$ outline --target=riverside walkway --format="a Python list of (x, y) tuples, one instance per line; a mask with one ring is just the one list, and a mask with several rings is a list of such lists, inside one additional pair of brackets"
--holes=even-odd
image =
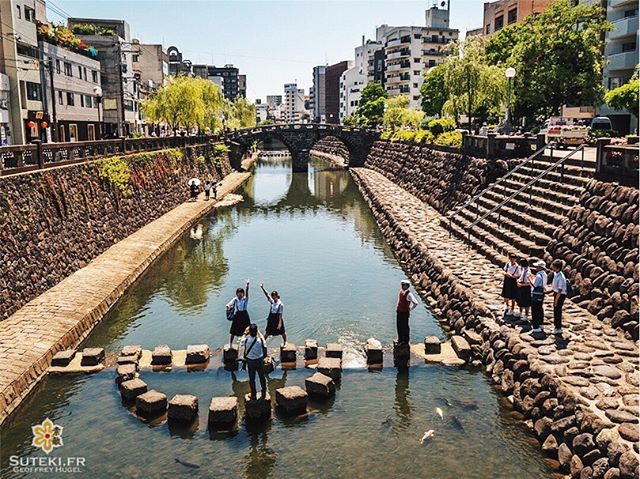
[[(0, 424), (11, 414), (45, 373), (51, 362), (51, 358), (59, 351), (75, 347), (87, 337), (95, 324), (101, 321), (108, 310), (146, 269), (152, 262), (169, 249), (176, 239), (196, 221), (215, 208), (232, 204), (224, 196), (235, 190), (249, 178), (250, 173), (233, 172), (224, 178), (218, 190), (219, 201), (209, 201), (185, 202), (111, 247), (88, 264), (30, 302), (4, 321), (0, 321), (0, 414)], [(185, 187), (185, 199), (189, 193)]]
[[(638, 348), (634, 342), (625, 338), (619, 331), (601, 322), (585, 310), (569, 301), (565, 303), (563, 318), (565, 337), (556, 339), (551, 333), (553, 326), (551, 300), (547, 298), (545, 310), (545, 338), (533, 337), (525, 325), (504, 325), (503, 318), (504, 307), (500, 296), (503, 276), (501, 270), (484, 257), (453, 236), (440, 225), (438, 212), (379, 173), (366, 168), (352, 168), (352, 173), (372, 208), (383, 231), (392, 245), (402, 242), (401, 251), (395, 248), (400, 260), (407, 266), (424, 264), (423, 257), (430, 256), (471, 295), (473, 300), (486, 306), (490, 314), (480, 320), (484, 329), (499, 330), (512, 352), (519, 349), (519, 356), (526, 358), (528, 368), (541, 376), (550, 375), (557, 383), (557, 390), (569, 391), (581, 408), (589, 410), (600, 420), (597, 433), (605, 429), (612, 442), (618, 442), (631, 450), (638, 451)], [(504, 392), (514, 391), (512, 374), (509, 385), (504, 386), (504, 377), (493, 369), (494, 381), (502, 381)], [(417, 274), (412, 279), (416, 286), (424, 283), (421, 275)], [(432, 290), (426, 291), (428, 301), (435, 307), (437, 302), (430, 296)], [(509, 361), (505, 360), (503, 370), (507, 370)], [(487, 370), (492, 371), (493, 365), (488, 365)], [(512, 369), (516, 360), (510, 360)], [(485, 348), (485, 364), (488, 362)]]

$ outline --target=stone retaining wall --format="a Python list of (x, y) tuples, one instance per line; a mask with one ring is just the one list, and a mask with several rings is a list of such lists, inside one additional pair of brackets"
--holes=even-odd
[[(545, 453), (559, 461), (559, 467), (574, 479), (614, 479), (619, 477), (629, 479), (638, 477), (638, 418), (631, 411), (638, 406), (637, 371), (628, 372), (630, 386), (613, 387), (617, 382), (606, 377), (608, 366), (604, 360), (597, 375), (587, 366), (582, 377), (574, 378), (575, 385), (571, 386), (561, 375), (569, 362), (564, 352), (574, 355), (600, 356), (613, 362), (623, 361), (610, 352), (598, 351), (581, 345), (583, 351), (561, 350), (541, 361), (542, 347), (553, 348), (554, 338), (538, 340), (529, 335), (523, 337), (513, 328), (498, 325), (497, 318), (470, 287), (469, 283), (457, 277), (416, 233), (416, 226), (399, 221), (385, 207), (382, 200), (371, 188), (373, 179), (367, 180), (363, 171), (351, 170), (354, 178), (370, 207), (382, 231), (401, 264), (410, 274), (416, 287), (430, 302), (444, 324), (467, 339), (472, 348), (472, 364), (484, 367), (494, 382), (512, 401), (514, 408), (522, 413), (534, 431)], [(613, 405), (596, 407), (587, 398), (606, 402), (608, 396)], [(627, 350), (622, 350), (621, 354), (637, 355), (632, 346)], [(605, 416), (601, 411), (607, 407), (617, 408)], [(623, 397), (623, 406), (618, 401), (617, 394)], [(615, 394), (607, 394), (607, 390), (614, 390)], [(431, 227), (440, 228), (435, 221)]]
[(439, 211), (443, 212), (471, 197), (496, 178), (507, 172), (514, 165), (513, 160), (488, 161), (483, 158), (475, 158), (464, 154), (434, 150), (426, 145), (397, 142), (377, 141), (373, 146), (364, 166), (379, 172)]
[(122, 156), (130, 172), (125, 193), (101, 174), (106, 160), (96, 161), (8, 177), (0, 178), (0, 319), (6, 318), (32, 299), (82, 267), (114, 244), (183, 202), (188, 196), (187, 180), (192, 177), (208, 177), (217, 181), (232, 171), (226, 154), (215, 159), (211, 145), (205, 145)]
[(349, 153), (344, 143), (337, 138), (333, 137), (327, 137), (318, 141), (310, 152), (319, 156), (327, 157), (337, 162), (343, 163), (347, 163), (349, 158)]
[(547, 248), (550, 257), (561, 258), (566, 262), (568, 275), (573, 280), (576, 296), (572, 299), (603, 321), (623, 330), (634, 340), (638, 340), (638, 272), (638, 224), (639, 218), (638, 205), (639, 189), (598, 181), (592, 179), (581, 196), (579, 204), (573, 208), (555, 233)]

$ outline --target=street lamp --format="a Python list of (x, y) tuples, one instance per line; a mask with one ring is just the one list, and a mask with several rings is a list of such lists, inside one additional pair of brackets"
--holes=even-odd
[(516, 75), (516, 70), (512, 67), (508, 67), (505, 71), (505, 75), (508, 80), (507, 101), (507, 110), (506, 119), (504, 127), (505, 132), (510, 132), (513, 130), (512, 121), (512, 112), (511, 110), (512, 106), (511, 102), (512, 90), (512, 83), (513, 79)]
[(101, 87), (100, 86), (96, 86), (93, 88), (93, 92), (96, 97), (96, 99), (98, 107), (98, 117), (99, 131), (99, 135), (100, 139), (103, 139), (103, 132), (101, 116), (101, 106), (103, 92)]

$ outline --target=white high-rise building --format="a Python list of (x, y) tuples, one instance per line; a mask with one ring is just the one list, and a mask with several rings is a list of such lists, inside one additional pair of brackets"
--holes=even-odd
[(307, 114), (305, 107), (305, 98), (304, 89), (299, 89), (295, 83), (284, 84), (284, 101), (283, 120), (288, 123), (293, 123), (300, 122)]

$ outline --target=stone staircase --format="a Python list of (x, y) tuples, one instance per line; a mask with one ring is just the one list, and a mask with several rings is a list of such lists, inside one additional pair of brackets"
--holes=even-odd
[(461, 238), (496, 264), (502, 265), (506, 262), (508, 254), (512, 252), (521, 257), (544, 257), (545, 250), (555, 230), (577, 202), (587, 183), (593, 177), (595, 170), (595, 159), (582, 159), (581, 152), (576, 152), (573, 157), (568, 158), (560, 165), (548, 172), (531, 186), (492, 213), (491, 210), (543, 172), (568, 153), (555, 152), (554, 157), (540, 156), (522, 161), (518, 166), (502, 179), (491, 185), (472, 201), (443, 217), (442, 224), (455, 236)]

